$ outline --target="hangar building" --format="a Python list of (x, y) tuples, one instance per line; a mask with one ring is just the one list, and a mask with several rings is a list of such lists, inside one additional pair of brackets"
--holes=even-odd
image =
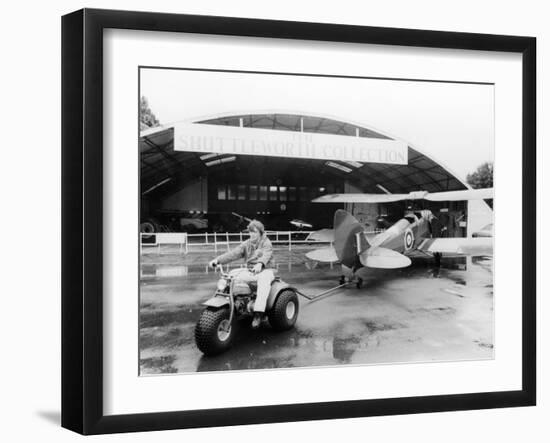
[[(313, 229), (332, 227), (332, 213), (339, 208), (345, 208), (373, 229), (382, 228), (403, 216), (404, 211), (414, 204), (430, 210), (437, 216), (438, 225), (434, 236), (466, 236), (492, 221), (492, 211), (485, 202), (404, 202), (380, 205), (374, 204), (329, 204), (312, 203), (312, 199), (324, 194), (357, 192), (374, 193), (405, 193), (422, 190), (433, 192), (467, 189), (467, 185), (446, 168), (426, 154), (407, 144), (407, 160), (405, 164), (390, 164), (378, 162), (361, 162), (338, 159), (327, 160), (307, 158), (291, 158), (282, 156), (238, 155), (216, 152), (175, 150), (175, 124), (151, 128), (142, 128), (139, 141), (140, 160), (141, 220), (142, 231), (195, 232), (235, 232), (246, 226), (246, 218), (259, 218), (269, 230), (288, 230), (299, 229), (289, 221), (300, 220), (312, 225)], [(364, 125), (341, 121), (321, 116), (271, 112), (233, 115), (219, 115), (186, 122), (210, 128), (214, 125), (230, 127), (243, 134), (252, 129), (272, 130), (274, 137), (291, 133), (326, 134), (340, 137), (344, 141), (352, 137), (383, 140), (395, 140), (390, 136), (371, 129)]]

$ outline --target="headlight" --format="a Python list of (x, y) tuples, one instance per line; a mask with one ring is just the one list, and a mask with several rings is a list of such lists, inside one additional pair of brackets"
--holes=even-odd
[(224, 279), (219, 279), (217, 285), (217, 290), (221, 292), (223, 292), (227, 285), (227, 281)]

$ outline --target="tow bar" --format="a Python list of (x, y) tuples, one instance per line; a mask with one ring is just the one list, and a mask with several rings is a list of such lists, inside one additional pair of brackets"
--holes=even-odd
[(345, 286), (349, 284), (348, 283), (344, 283), (315, 295), (308, 295), (296, 289), (296, 293), (309, 300), (310, 304), (328, 297), (328, 296), (333, 295), (332, 292)]

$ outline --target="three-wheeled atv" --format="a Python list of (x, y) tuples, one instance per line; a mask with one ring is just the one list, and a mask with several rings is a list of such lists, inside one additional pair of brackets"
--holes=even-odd
[[(206, 355), (215, 355), (226, 351), (232, 344), (235, 335), (237, 322), (244, 323), (254, 315), (253, 307), (256, 296), (256, 288), (248, 284), (237, 280), (237, 275), (242, 272), (242, 268), (224, 272), (223, 265), (217, 265), (220, 276), (214, 296), (204, 303), (206, 307), (202, 313), (195, 327), (195, 341), (198, 348)], [(299, 310), (299, 304), (296, 289), (292, 287), (275, 275), (267, 302), (265, 313), (273, 330), (282, 331), (290, 329), (295, 325)]]

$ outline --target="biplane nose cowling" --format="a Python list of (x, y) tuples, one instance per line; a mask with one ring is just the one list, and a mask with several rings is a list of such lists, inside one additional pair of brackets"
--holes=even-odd
[[(370, 247), (364, 235), (357, 236), (356, 233), (363, 233), (363, 226), (350, 214), (346, 211), (340, 209), (335, 212), (334, 219), (334, 248), (338, 258), (341, 263), (350, 268), (357, 264), (358, 260), (358, 249), (361, 253)], [(356, 243), (358, 236), (361, 243), (358, 248)]]

